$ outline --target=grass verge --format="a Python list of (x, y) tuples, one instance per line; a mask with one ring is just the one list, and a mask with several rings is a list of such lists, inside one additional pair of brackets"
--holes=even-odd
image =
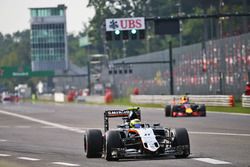
[(244, 107), (243, 108), (241, 102), (236, 102), (235, 106), (233, 107), (229, 107), (215, 106), (217, 107), (213, 106), (207, 106), (207, 111), (213, 111), (222, 112), (237, 113), (241, 113), (250, 114), (250, 108)]
[(118, 99), (114, 99), (112, 103), (109, 103), (109, 105), (122, 105), (126, 106), (137, 107), (137, 106), (140, 107), (147, 107), (158, 108), (162, 108), (165, 106), (161, 104), (141, 104), (131, 103), (129, 100), (129, 98), (120, 98)]
[(16, 163), (6, 161), (2, 160), (0, 160), (0, 167), (25, 167), (21, 165)]

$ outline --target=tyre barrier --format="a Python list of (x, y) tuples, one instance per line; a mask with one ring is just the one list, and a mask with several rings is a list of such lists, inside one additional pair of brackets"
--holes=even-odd
[(111, 92), (107, 92), (104, 97), (105, 104), (106, 103), (111, 103), (113, 101), (113, 97)]
[[(188, 95), (189, 99), (190, 97), (190, 102), (200, 104), (204, 104), (207, 106), (224, 106), (233, 107), (235, 104), (234, 96), (230, 95)], [(179, 103), (180, 95), (130, 95), (130, 102), (140, 104), (162, 104), (164, 105), (168, 103), (173, 103), (171, 104)]]
[(105, 96), (100, 96), (95, 95), (91, 96), (86, 96), (85, 99), (86, 102), (95, 103), (105, 103)]
[(250, 95), (244, 95), (243, 93), (242, 98), (242, 107), (250, 107)]
[(37, 95), (37, 99), (39, 100), (52, 101), (54, 100), (54, 94), (40, 94), (42, 95)]
[[(75, 98), (75, 101), (77, 102), (81, 102), (98, 103), (108, 103), (112, 102), (113, 98), (112, 99), (112, 94), (108, 94), (108, 96), (100, 96), (96, 95), (90, 96), (79, 96)], [(54, 99), (49, 98), (47, 97), (45, 98), (44, 96), (42, 99), (40, 95), (40, 99), (47, 100), (54, 100), (56, 102), (66, 102), (68, 100), (66, 95), (65, 95), (62, 93), (55, 93), (54, 95)]]

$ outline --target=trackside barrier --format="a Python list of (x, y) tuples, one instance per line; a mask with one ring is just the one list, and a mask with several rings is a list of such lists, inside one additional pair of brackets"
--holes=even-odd
[[(204, 104), (208, 106), (227, 106), (232, 107), (235, 105), (234, 96), (230, 95), (188, 95), (189, 99), (190, 97), (190, 102), (196, 103), (199, 104)], [(134, 95), (130, 95), (130, 102), (134, 103), (143, 104), (148, 104), (146, 103), (155, 104), (162, 104), (164, 105), (168, 103), (178, 103), (181, 96), (177, 95)]]
[(244, 95), (243, 93), (242, 98), (242, 107), (250, 107), (250, 95)]
[(105, 96), (97, 96), (93, 95), (95, 96), (86, 96), (85, 98), (85, 102), (96, 103), (105, 103)]
[(54, 94), (40, 94), (42, 95), (38, 95), (37, 98), (40, 100), (53, 101), (54, 99)]
[(65, 102), (65, 97), (63, 93), (58, 93), (60, 92), (54, 94), (54, 101), (57, 102)]
[[(80, 101), (84, 102), (95, 103), (107, 103), (107, 101), (105, 100), (107, 100), (105, 96), (100, 96), (95, 95), (91, 96), (80, 96), (76, 98), (76, 102), (80, 102)], [(66, 100), (66, 96), (62, 93), (55, 93), (54, 96), (54, 101), (57, 102), (65, 102)]]

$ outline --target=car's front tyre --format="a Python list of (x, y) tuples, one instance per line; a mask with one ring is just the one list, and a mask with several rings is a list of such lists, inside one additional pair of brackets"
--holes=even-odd
[(119, 148), (123, 148), (123, 145), (120, 133), (120, 131), (110, 130), (112, 131), (107, 131), (105, 135), (105, 141), (104, 158), (108, 161), (118, 161), (119, 159), (119, 154), (117, 150), (115, 149)]
[(176, 147), (177, 153), (175, 156), (177, 158), (185, 158), (189, 156), (190, 154), (190, 147), (189, 136), (187, 130), (184, 128), (174, 128), (176, 129), (171, 129), (172, 145), (172, 147)]
[(165, 108), (165, 115), (166, 117), (170, 117), (171, 115), (171, 105), (166, 105)]
[(84, 154), (85, 154), (87, 158), (100, 158), (102, 156), (103, 148), (103, 139), (101, 130), (97, 129), (88, 129), (90, 130), (86, 130), (86, 132), (84, 134)]
[(206, 108), (204, 104), (200, 105), (199, 108), (200, 116), (205, 117), (206, 117)]

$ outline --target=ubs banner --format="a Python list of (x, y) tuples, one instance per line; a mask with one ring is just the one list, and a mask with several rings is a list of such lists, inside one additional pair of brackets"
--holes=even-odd
[(143, 17), (138, 17), (134, 18), (116, 18), (106, 19), (106, 31), (111, 31), (120, 30), (120, 31), (136, 29), (137, 30), (145, 29), (145, 18)]

